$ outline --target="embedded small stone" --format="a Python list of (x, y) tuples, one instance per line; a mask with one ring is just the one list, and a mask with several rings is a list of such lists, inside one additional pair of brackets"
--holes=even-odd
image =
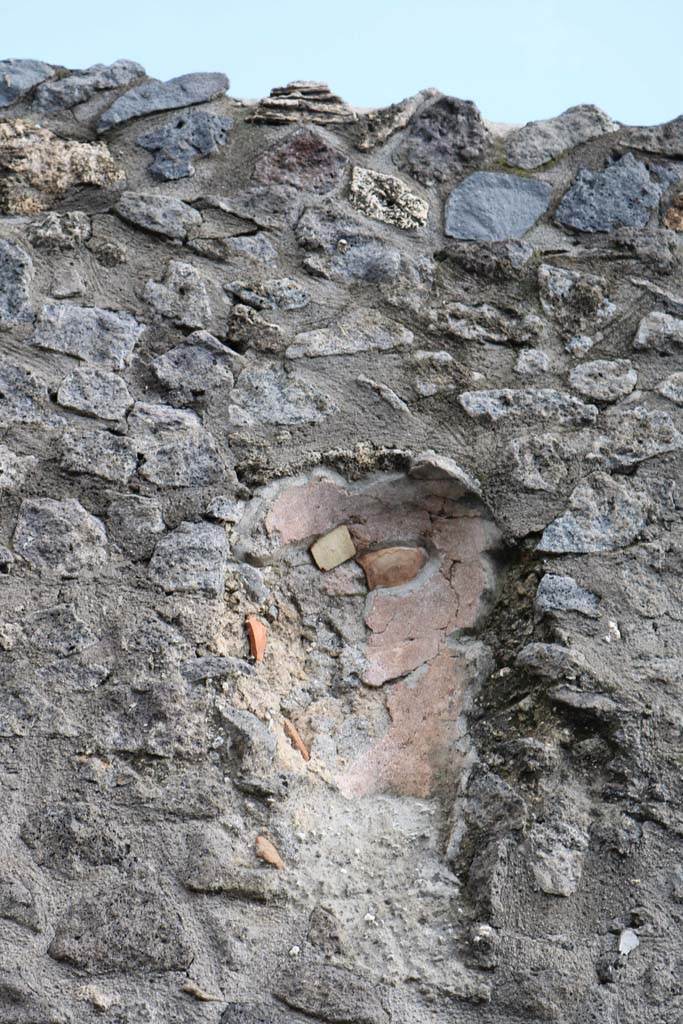
[(186, 203), (172, 197), (153, 193), (149, 194), (125, 192), (114, 207), (115, 212), (125, 221), (144, 230), (178, 241), (185, 241), (190, 233), (202, 224), (201, 214)]
[(159, 282), (152, 280), (148, 281), (144, 290), (144, 298), (156, 312), (178, 325), (196, 329), (205, 328), (211, 320), (212, 312), (206, 286), (199, 271), (192, 264), (176, 260), (169, 260), (164, 278)]
[(31, 339), (31, 344), (46, 350), (68, 354), (85, 361), (94, 363), (106, 368), (120, 370), (129, 364), (136, 344), (145, 329), (144, 325), (137, 322), (130, 314), (91, 307), (85, 307), (63, 303), (45, 305), (38, 317), (36, 330)]
[(530, 348), (526, 348), (521, 350), (517, 358), (515, 366), (515, 372), (520, 375), (532, 377), (536, 376), (540, 376), (547, 372), (550, 366), (550, 359), (546, 352), (539, 349)]
[(671, 375), (657, 385), (656, 390), (664, 397), (678, 405), (683, 405), (683, 372), (678, 372)]
[(152, 361), (152, 369), (159, 382), (170, 391), (190, 400), (215, 388), (220, 387), (230, 390), (234, 382), (230, 368), (231, 362), (229, 351), (210, 334), (204, 331), (198, 331), (190, 335), (187, 342), (176, 346)]
[(624, 409), (616, 407), (608, 411), (605, 417), (606, 436), (598, 438), (595, 444), (595, 456), (599, 457), (603, 465), (610, 469), (627, 468), (654, 457), (679, 450), (683, 443), (683, 437), (676, 428), (669, 413), (661, 410), (651, 410), (639, 406), (634, 408)]
[(536, 608), (540, 613), (563, 611), (574, 611), (593, 618), (598, 617), (599, 599), (595, 594), (579, 585), (572, 577), (565, 575), (546, 574), (542, 577), (536, 594), (535, 603)]
[(37, 88), (34, 105), (37, 110), (46, 113), (52, 113), (73, 107), (88, 100), (98, 92), (129, 85), (145, 75), (145, 69), (138, 63), (125, 59), (120, 59), (110, 65), (96, 64), (82, 71), (77, 71), (69, 75), (43, 83)]
[(353, 166), (350, 190), (351, 203), (367, 216), (408, 230), (423, 226), (426, 222), (429, 209), (428, 202), (409, 189), (400, 179), (358, 166)]
[(594, 423), (597, 417), (598, 411), (594, 405), (587, 405), (568, 393), (557, 391), (553, 389), (495, 389), (497, 390), (462, 392), (458, 397), (458, 401), (469, 416), (494, 423), (503, 418), (510, 417), (526, 417), (546, 419), (553, 419), (562, 424), (575, 426)]
[(66, 408), (73, 409), (85, 415), (112, 420), (118, 420), (124, 417), (133, 404), (133, 400), (123, 379), (113, 373), (95, 367), (76, 369), (61, 382), (57, 395), (57, 402)]
[(65, 431), (60, 443), (62, 455), (61, 464), (66, 471), (78, 474), (91, 474), (112, 482), (128, 483), (137, 469), (138, 459), (134, 444), (129, 438), (105, 431), (89, 431), (81, 433), (77, 430), (72, 429)]
[(414, 337), (413, 333), (402, 325), (386, 319), (378, 314), (360, 309), (353, 312), (333, 326), (304, 332), (297, 335), (294, 343), (287, 348), (286, 353), (287, 358), (292, 359), (307, 357), (350, 355), (364, 352), (401, 350), (412, 347)]
[(635, 388), (637, 381), (637, 374), (629, 360), (597, 360), (592, 362), (584, 363), (572, 369), (569, 375), (569, 382), (572, 388), (581, 394), (597, 401), (613, 402), (630, 394)]
[(267, 643), (267, 630), (265, 624), (257, 617), (253, 615), (249, 615), (246, 619), (246, 624), (251, 654), (255, 661), (259, 662), (263, 661)]
[(19, 244), (0, 238), (0, 329), (32, 321), (33, 317), (30, 302), (30, 288), (34, 274), (33, 262), (27, 252)]
[(106, 533), (102, 522), (91, 514), (75, 499), (58, 500), (47, 498), (30, 498), (22, 502), (13, 540), (14, 550), (36, 568), (52, 570), (65, 577), (77, 577), (82, 570), (95, 568), (103, 564), (106, 559)]
[(369, 590), (381, 587), (394, 587), (403, 585), (416, 577), (428, 560), (427, 552), (421, 547), (394, 546), (366, 552), (360, 555), (356, 559), (362, 567), (366, 575)]
[(240, 374), (230, 397), (231, 424), (236, 427), (249, 427), (263, 424), (296, 425), (321, 422), (336, 410), (336, 405), (325, 393), (295, 375), (290, 375), (274, 367), (253, 368), (249, 367)]
[(356, 549), (347, 525), (341, 525), (318, 539), (311, 547), (310, 551), (316, 563), (321, 570), (328, 571), (355, 557)]
[(531, 170), (555, 158), (565, 151), (588, 141), (618, 130), (619, 126), (597, 107), (586, 104), (569, 108), (555, 118), (530, 122), (507, 137), (506, 158), (509, 165)]
[(625, 479), (613, 478), (603, 473), (597, 473), (576, 487), (570, 497), (570, 509), (547, 526), (538, 545), (537, 550), (550, 553), (578, 552), (583, 553), (613, 551), (632, 543), (639, 535), (645, 526), (650, 505), (648, 498)]
[(491, 241), (499, 241), (521, 238), (547, 210), (553, 186), (545, 182), (497, 172), (474, 172), (452, 191), (446, 201), (445, 216), (445, 233), (452, 238)]
[(62, 213), (51, 211), (35, 219), (27, 228), (27, 235), (32, 246), (49, 250), (73, 250), (86, 241), (91, 237), (91, 221), (89, 215), (80, 211), (69, 211)]
[(55, 74), (55, 69), (50, 65), (40, 61), (28, 59), (7, 59), (0, 62), (0, 108), (7, 107), (41, 83)]
[(260, 835), (256, 838), (255, 845), (255, 851), (257, 857), (278, 870), (284, 870), (285, 864), (273, 843), (269, 841), (266, 837)]
[(683, 232), (683, 192), (679, 192), (673, 199), (663, 218), (663, 225), (667, 228), (679, 232)]
[(329, 143), (321, 133), (311, 128), (300, 128), (276, 143), (259, 158), (254, 168), (254, 179), (265, 184), (279, 184), (320, 194), (327, 193), (338, 185), (348, 161), (344, 154)]
[(490, 134), (481, 117), (479, 110), (473, 102), (444, 95), (421, 109), (411, 118), (405, 135), (393, 160), (399, 168), (406, 170), (425, 186), (450, 179), (462, 171), (463, 167), (477, 161), (483, 157), (490, 143)]
[(152, 79), (137, 86), (117, 98), (100, 119), (98, 125), (98, 132), (105, 132), (116, 126), (138, 117), (157, 112), (189, 106), (209, 101), (225, 93), (229, 86), (229, 79), (222, 73), (194, 73), (180, 76), (165, 82)]
[(667, 168), (659, 167), (649, 169), (629, 152), (598, 173), (584, 168), (580, 169), (573, 184), (563, 197), (554, 218), (560, 225), (588, 233), (608, 232), (624, 226), (639, 227), (646, 226), (664, 191), (676, 178), (676, 174)]
[(162, 180), (176, 180), (194, 175), (193, 160), (214, 154), (226, 144), (234, 123), (232, 118), (219, 116), (202, 110), (191, 110), (172, 119), (162, 127), (138, 136), (135, 144), (156, 155), (149, 167), (150, 175)]
[(204, 593), (211, 598), (222, 595), (227, 570), (228, 546), (225, 530), (216, 524), (183, 522), (173, 531), (159, 540), (149, 565), (149, 577), (166, 592)]
[(633, 345), (634, 350), (651, 350), (666, 355), (674, 354), (683, 344), (683, 319), (676, 318), (666, 313), (656, 311), (645, 316), (640, 322)]

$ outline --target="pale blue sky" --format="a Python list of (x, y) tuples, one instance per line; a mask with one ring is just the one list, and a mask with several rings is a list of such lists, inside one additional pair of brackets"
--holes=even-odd
[(33, 57), (77, 68), (126, 56), (143, 63), (152, 76), (166, 78), (190, 71), (224, 70), (230, 77), (232, 94), (253, 99), (294, 78), (323, 80), (356, 106), (375, 106), (390, 103), (430, 85), (457, 96), (476, 100), (486, 119), (515, 122), (554, 115), (574, 103), (594, 102), (625, 123), (644, 124), (665, 121), (683, 112), (683, 0), (376, 0), (221, 0), (162, 0), (158, 4), (139, 0), (26, 0), (9, 4), (0, 0), (0, 57)]

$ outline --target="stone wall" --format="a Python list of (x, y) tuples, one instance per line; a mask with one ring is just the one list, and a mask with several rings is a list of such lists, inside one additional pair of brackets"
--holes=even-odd
[(384, 110), (358, 113), (319, 83), (291, 83), (257, 103), (230, 98), (224, 74), (191, 74), (161, 84), (131, 60), (75, 72), (24, 59), (0, 67), (0, 1024), (307, 1024), (617, 1024), (678, 1024), (683, 1013), (681, 740), (683, 527), (678, 489), (683, 398), (682, 119), (656, 127), (624, 127), (589, 105), (519, 128), (487, 125), (474, 104), (428, 90)]

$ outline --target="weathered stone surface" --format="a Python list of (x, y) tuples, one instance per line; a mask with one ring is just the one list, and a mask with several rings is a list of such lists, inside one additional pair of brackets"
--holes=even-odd
[(0, 169), (3, 173), (0, 183), (0, 212), (8, 214), (33, 214), (49, 208), (55, 200), (62, 198), (75, 185), (88, 185), (106, 187), (123, 182), (123, 173), (116, 165), (106, 145), (62, 140), (47, 129), (17, 119), (0, 124)]
[(269, 97), (260, 100), (253, 114), (247, 119), (255, 123), (278, 124), (308, 122), (323, 125), (345, 124), (355, 122), (357, 115), (340, 97), (333, 94), (325, 83), (302, 81), (294, 81), (285, 86), (273, 88)]
[(229, 88), (229, 80), (223, 73), (197, 73), (179, 76), (166, 82), (151, 80), (140, 85), (119, 96), (98, 121), (98, 131), (102, 133), (130, 120), (152, 113), (190, 106), (213, 99), (223, 94)]
[(382, 145), (397, 132), (405, 128), (417, 110), (428, 100), (439, 97), (438, 91), (434, 89), (425, 89), (413, 96), (387, 107), (369, 111), (360, 116), (353, 133), (356, 148), (361, 151), (366, 151), (374, 149)]
[(619, 126), (597, 107), (586, 104), (569, 108), (557, 117), (540, 121), (530, 122), (510, 135), (506, 147), (506, 159), (510, 165), (530, 170), (554, 159), (567, 150), (605, 134), (618, 130)]
[(298, 425), (321, 422), (336, 410), (335, 403), (322, 392), (317, 390), (295, 375), (289, 375), (272, 367), (260, 369), (245, 369), (239, 376), (230, 397), (232, 403), (230, 407), (231, 421), (235, 427), (250, 426), (262, 423), (282, 425)]
[(14, 423), (22, 424), (41, 424), (45, 426), (57, 426), (64, 422), (61, 418), (51, 416), (44, 411), (48, 403), (47, 388), (31, 372), (6, 360), (0, 360), (0, 423), (6, 425)]
[(543, 376), (550, 369), (550, 359), (547, 353), (539, 349), (533, 348), (525, 348), (520, 351), (515, 364), (515, 372), (523, 376), (532, 377)]
[(595, 172), (582, 168), (578, 173), (573, 185), (563, 197), (556, 211), (555, 219), (562, 226), (589, 233), (613, 231), (621, 227), (644, 227), (648, 222), (664, 191), (676, 178), (676, 174), (663, 167), (649, 167), (628, 153), (601, 171)]
[(680, 192), (674, 197), (663, 218), (663, 225), (671, 230), (679, 232), (683, 231), (683, 192)]
[(193, 265), (183, 261), (171, 260), (167, 266), (165, 275), (161, 282), (149, 280), (144, 289), (144, 298), (157, 313), (178, 325), (196, 329), (206, 327), (212, 317), (211, 308), (206, 287), (200, 273)]
[(446, 203), (444, 227), (446, 235), (458, 239), (472, 239), (486, 241), (498, 241), (521, 238), (547, 210), (553, 188), (545, 182), (497, 172), (476, 172), (450, 192)]
[(149, 168), (151, 176), (166, 181), (192, 176), (194, 172), (193, 160), (212, 155), (226, 144), (234, 123), (232, 118), (219, 116), (205, 111), (192, 110), (171, 120), (160, 128), (141, 134), (136, 141), (138, 146), (156, 155)]
[(10, 448), (0, 443), (0, 490), (12, 492), (19, 489), (24, 483), (28, 476), (37, 465), (37, 459), (32, 456), (17, 456)]
[(257, 310), (272, 309), (278, 309), (289, 311), (305, 308), (310, 303), (310, 296), (305, 287), (293, 279), (287, 278), (280, 278), (256, 282), (233, 281), (225, 285), (226, 290), (230, 292), (240, 303), (250, 306)]
[(598, 617), (599, 599), (595, 594), (578, 584), (572, 577), (564, 575), (547, 574), (542, 577), (536, 594), (535, 603), (536, 608), (540, 613), (571, 611), (575, 611), (589, 617)]
[(444, 95), (419, 111), (412, 118), (405, 136), (394, 158), (398, 167), (407, 171), (424, 185), (429, 185), (454, 178), (465, 167), (480, 160), (484, 156), (490, 141), (490, 135), (475, 104), (471, 102)]
[(532, 873), (536, 884), (541, 891), (549, 895), (567, 897), (576, 892), (581, 878), (585, 853), (589, 845), (587, 833), (575, 825), (562, 822), (559, 826), (535, 825), (531, 830), (528, 841), (532, 863)]
[(132, 560), (149, 559), (159, 538), (166, 530), (160, 507), (156, 499), (132, 495), (126, 495), (113, 501), (108, 508), (106, 521), (108, 533), (113, 542), (118, 545)]
[(0, 108), (7, 107), (41, 83), (54, 75), (55, 71), (50, 65), (40, 61), (28, 59), (7, 59), (0, 62)]
[(351, 216), (340, 204), (332, 202), (322, 207), (310, 207), (305, 210), (296, 225), (295, 232), (299, 244), (305, 249), (315, 254), (308, 257), (304, 262), (304, 266), (313, 276), (330, 278), (343, 281), (360, 280), (370, 283), (382, 283), (396, 280), (401, 274), (403, 263), (400, 251), (371, 233), (367, 224)]
[(596, 401), (613, 402), (630, 394), (636, 386), (637, 380), (637, 374), (629, 360), (598, 360), (578, 365), (570, 371), (569, 380), (570, 386), (584, 396)]
[(0, 239), (0, 330), (4, 327), (30, 322), (33, 318), (30, 302), (30, 288), (34, 273), (32, 260), (26, 251), (16, 243)]
[(35, 568), (52, 570), (65, 577), (77, 576), (84, 570), (96, 568), (104, 563), (106, 556), (106, 533), (102, 522), (91, 514), (75, 499), (58, 500), (47, 498), (30, 498), (22, 502), (13, 539), (14, 550)]
[(157, 543), (149, 567), (149, 575), (153, 582), (168, 592), (199, 592), (211, 597), (219, 597), (223, 592), (228, 560), (228, 545), (224, 528), (214, 524), (185, 522)]
[(652, 312), (642, 319), (639, 325), (633, 344), (635, 350), (646, 351), (651, 350), (666, 355), (674, 354), (683, 344), (683, 319), (679, 319), (663, 312)]
[(664, 397), (678, 405), (683, 405), (683, 371), (672, 374), (657, 385), (657, 391)]
[(350, 189), (350, 197), (352, 205), (369, 217), (409, 230), (418, 228), (426, 224), (429, 208), (428, 202), (409, 189), (400, 179), (386, 175), (358, 166), (353, 166)]
[(132, 405), (133, 400), (124, 381), (113, 373), (95, 367), (76, 369), (61, 382), (57, 395), (57, 402), (66, 408), (73, 409), (85, 415), (112, 420), (118, 420), (123, 418)]
[(390, 1017), (382, 1005), (380, 988), (365, 978), (348, 970), (325, 964), (316, 964), (301, 968), (282, 977), (276, 984), (274, 995), (289, 1007), (337, 1024), (388, 1024)]
[(457, 399), (468, 415), (474, 418), (495, 423), (499, 420), (507, 417), (552, 420), (562, 424), (573, 425), (590, 424), (595, 422), (597, 415), (597, 408), (592, 405), (587, 405), (569, 394), (551, 389), (497, 389), (499, 390), (462, 392)]
[(28, 237), (33, 247), (49, 250), (71, 250), (75, 249), (91, 237), (91, 226), (90, 217), (85, 213), (78, 211), (69, 211), (64, 213), (49, 212), (39, 217), (30, 224), (27, 230)]
[(199, 487), (217, 483), (224, 477), (225, 467), (214, 438), (202, 425), (197, 414), (168, 406), (145, 403), (137, 403), (128, 418), (129, 434), (140, 457), (139, 475), (143, 478), (162, 487)]
[(276, 184), (321, 194), (327, 193), (339, 185), (348, 160), (340, 150), (334, 146), (319, 132), (310, 128), (300, 128), (276, 143), (257, 160), (254, 170), (254, 180), (266, 184)]
[(152, 364), (153, 372), (160, 383), (170, 391), (188, 400), (200, 396), (214, 388), (230, 389), (234, 382), (231, 366), (231, 359), (225, 347), (207, 332), (193, 332), (187, 343), (176, 346), (154, 360)]
[(34, 103), (35, 108), (42, 113), (52, 113), (73, 107), (88, 100), (98, 92), (129, 85), (145, 75), (145, 70), (139, 63), (121, 58), (110, 65), (96, 64), (82, 71), (78, 71), (64, 77), (50, 80), (40, 85), (36, 91)]
[(129, 364), (135, 347), (145, 328), (129, 314), (91, 307), (86, 307), (64, 303), (45, 305), (38, 316), (36, 328), (30, 343), (39, 348), (70, 355), (105, 368), (120, 370)]
[(596, 441), (596, 450), (600, 455), (604, 465), (609, 469), (627, 469), (641, 462), (654, 457), (679, 450), (683, 444), (683, 437), (676, 428), (669, 413), (664, 411), (653, 411), (639, 406), (634, 408), (622, 410), (618, 407), (609, 411), (604, 424), (608, 434)]
[(368, 311), (359, 311), (352, 314), (336, 326), (307, 332), (297, 335), (295, 343), (287, 348), (286, 353), (288, 359), (356, 354), (361, 352), (403, 350), (413, 345), (413, 335), (411, 331), (397, 323), (386, 320)]
[(603, 473), (596, 473), (575, 488), (570, 497), (570, 509), (554, 521), (545, 529), (538, 547), (539, 551), (551, 553), (612, 551), (632, 543), (640, 534), (646, 524), (650, 502), (646, 495), (626, 480), (622, 482)]
[(117, 214), (125, 221), (144, 230), (178, 241), (185, 241), (190, 233), (197, 229), (202, 223), (201, 214), (185, 203), (172, 197), (152, 193), (148, 194), (125, 192), (114, 207)]
[(671, 157), (683, 157), (683, 115), (661, 125), (642, 127), (631, 127), (625, 130), (626, 144), (634, 148), (640, 149), (648, 153), (655, 153)]
[(126, 437), (104, 431), (70, 429), (64, 433), (60, 445), (62, 454), (61, 465), (68, 472), (79, 474), (91, 474), (111, 482), (128, 483), (137, 469), (138, 459), (134, 444)]

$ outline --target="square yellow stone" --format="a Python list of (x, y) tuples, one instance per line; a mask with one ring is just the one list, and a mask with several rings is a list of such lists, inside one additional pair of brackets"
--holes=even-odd
[(315, 562), (321, 570), (328, 571), (355, 557), (356, 549), (352, 538), (346, 525), (341, 525), (319, 538), (312, 546), (310, 550)]

